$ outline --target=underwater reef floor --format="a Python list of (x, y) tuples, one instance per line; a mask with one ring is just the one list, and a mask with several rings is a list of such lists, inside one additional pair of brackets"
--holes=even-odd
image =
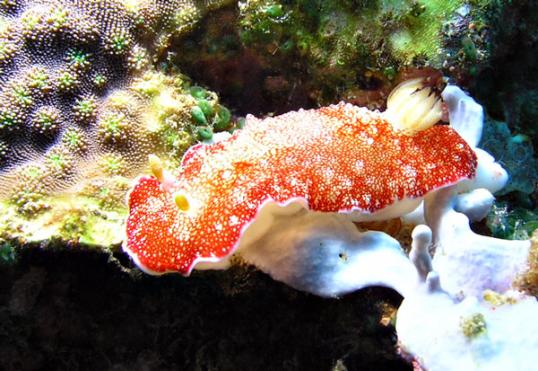
[[(386, 316), (401, 303), (401, 297), (394, 291), (382, 288), (371, 288), (359, 291), (340, 299), (323, 299), (293, 290), (253, 269), (237, 267), (226, 271), (195, 272), (189, 279), (176, 275), (153, 277), (122, 269), (117, 260), (106, 253), (82, 249), (66, 250), (25, 248), (18, 251), (18, 259), (14, 264), (0, 268), (0, 369), (7, 370), (124, 370), (307, 370), (412, 370), (412, 366), (397, 354), (395, 328)], [(119, 259), (128, 263), (125, 256), (117, 255)]]

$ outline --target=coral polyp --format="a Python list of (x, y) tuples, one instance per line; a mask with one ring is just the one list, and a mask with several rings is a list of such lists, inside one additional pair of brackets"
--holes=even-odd
[(59, 128), (62, 122), (61, 115), (60, 111), (54, 107), (42, 106), (36, 112), (32, 121), (32, 129), (36, 132), (40, 134), (47, 135), (54, 135)]

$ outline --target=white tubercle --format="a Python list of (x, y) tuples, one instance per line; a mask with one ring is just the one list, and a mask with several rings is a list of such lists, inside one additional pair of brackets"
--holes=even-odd
[(432, 233), (430, 228), (425, 225), (418, 225), (413, 229), (412, 236), (412, 246), (409, 257), (417, 269), (420, 277), (421, 281), (426, 281), (426, 278), (432, 270), (432, 266), (431, 257), (429, 251), (432, 241)]
[(211, 139), (204, 140), (202, 143), (207, 144), (207, 145), (217, 143), (225, 140), (231, 137), (231, 134), (228, 132), (224, 131), (222, 132), (214, 133), (211, 138)]

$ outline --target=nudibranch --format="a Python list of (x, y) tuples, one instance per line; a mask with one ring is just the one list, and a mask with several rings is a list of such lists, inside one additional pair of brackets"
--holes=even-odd
[(184, 154), (178, 176), (174, 179), (164, 173), (158, 161), (153, 160), (152, 175), (139, 178), (128, 197), (129, 210), (124, 247), (140, 268), (152, 275), (175, 271), (187, 276), (198, 263), (216, 263), (231, 256), (239, 246), (242, 238), (267, 203), (282, 205), (298, 202), (313, 211), (348, 214), (357, 220), (399, 216), (413, 209), (427, 193), (474, 176), (477, 164), (475, 152), (457, 132), (447, 125), (434, 125), (441, 116), (440, 101), (420, 87), (420, 79), (402, 85), (407, 90), (394, 92), (384, 113), (343, 103), (317, 109), (295, 111), (261, 120), (249, 115), (243, 128), (228, 138), (213, 144), (198, 144)]

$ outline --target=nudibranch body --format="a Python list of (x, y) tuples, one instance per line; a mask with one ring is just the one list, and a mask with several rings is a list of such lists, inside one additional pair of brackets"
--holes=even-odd
[[(236, 249), (243, 234), (256, 218), (260, 208), (270, 200), (282, 205), (298, 200), (313, 211), (351, 213), (358, 215), (374, 216), (409, 200), (419, 200), (428, 192), (473, 176), (476, 168), (476, 157), (474, 152), (456, 132), (448, 126), (433, 126), (413, 134), (395, 129), (383, 114), (348, 104), (342, 103), (314, 110), (301, 110), (262, 120), (249, 116), (244, 128), (225, 140), (209, 145), (196, 145), (185, 154), (178, 177), (173, 183), (151, 176), (141, 177), (129, 195), (130, 214), (127, 221), (127, 236), (124, 247), (142, 269), (150, 273), (158, 274), (174, 271), (188, 275), (196, 264), (203, 262), (217, 262), (230, 256)], [(409, 204), (399, 215), (409, 211)]]

